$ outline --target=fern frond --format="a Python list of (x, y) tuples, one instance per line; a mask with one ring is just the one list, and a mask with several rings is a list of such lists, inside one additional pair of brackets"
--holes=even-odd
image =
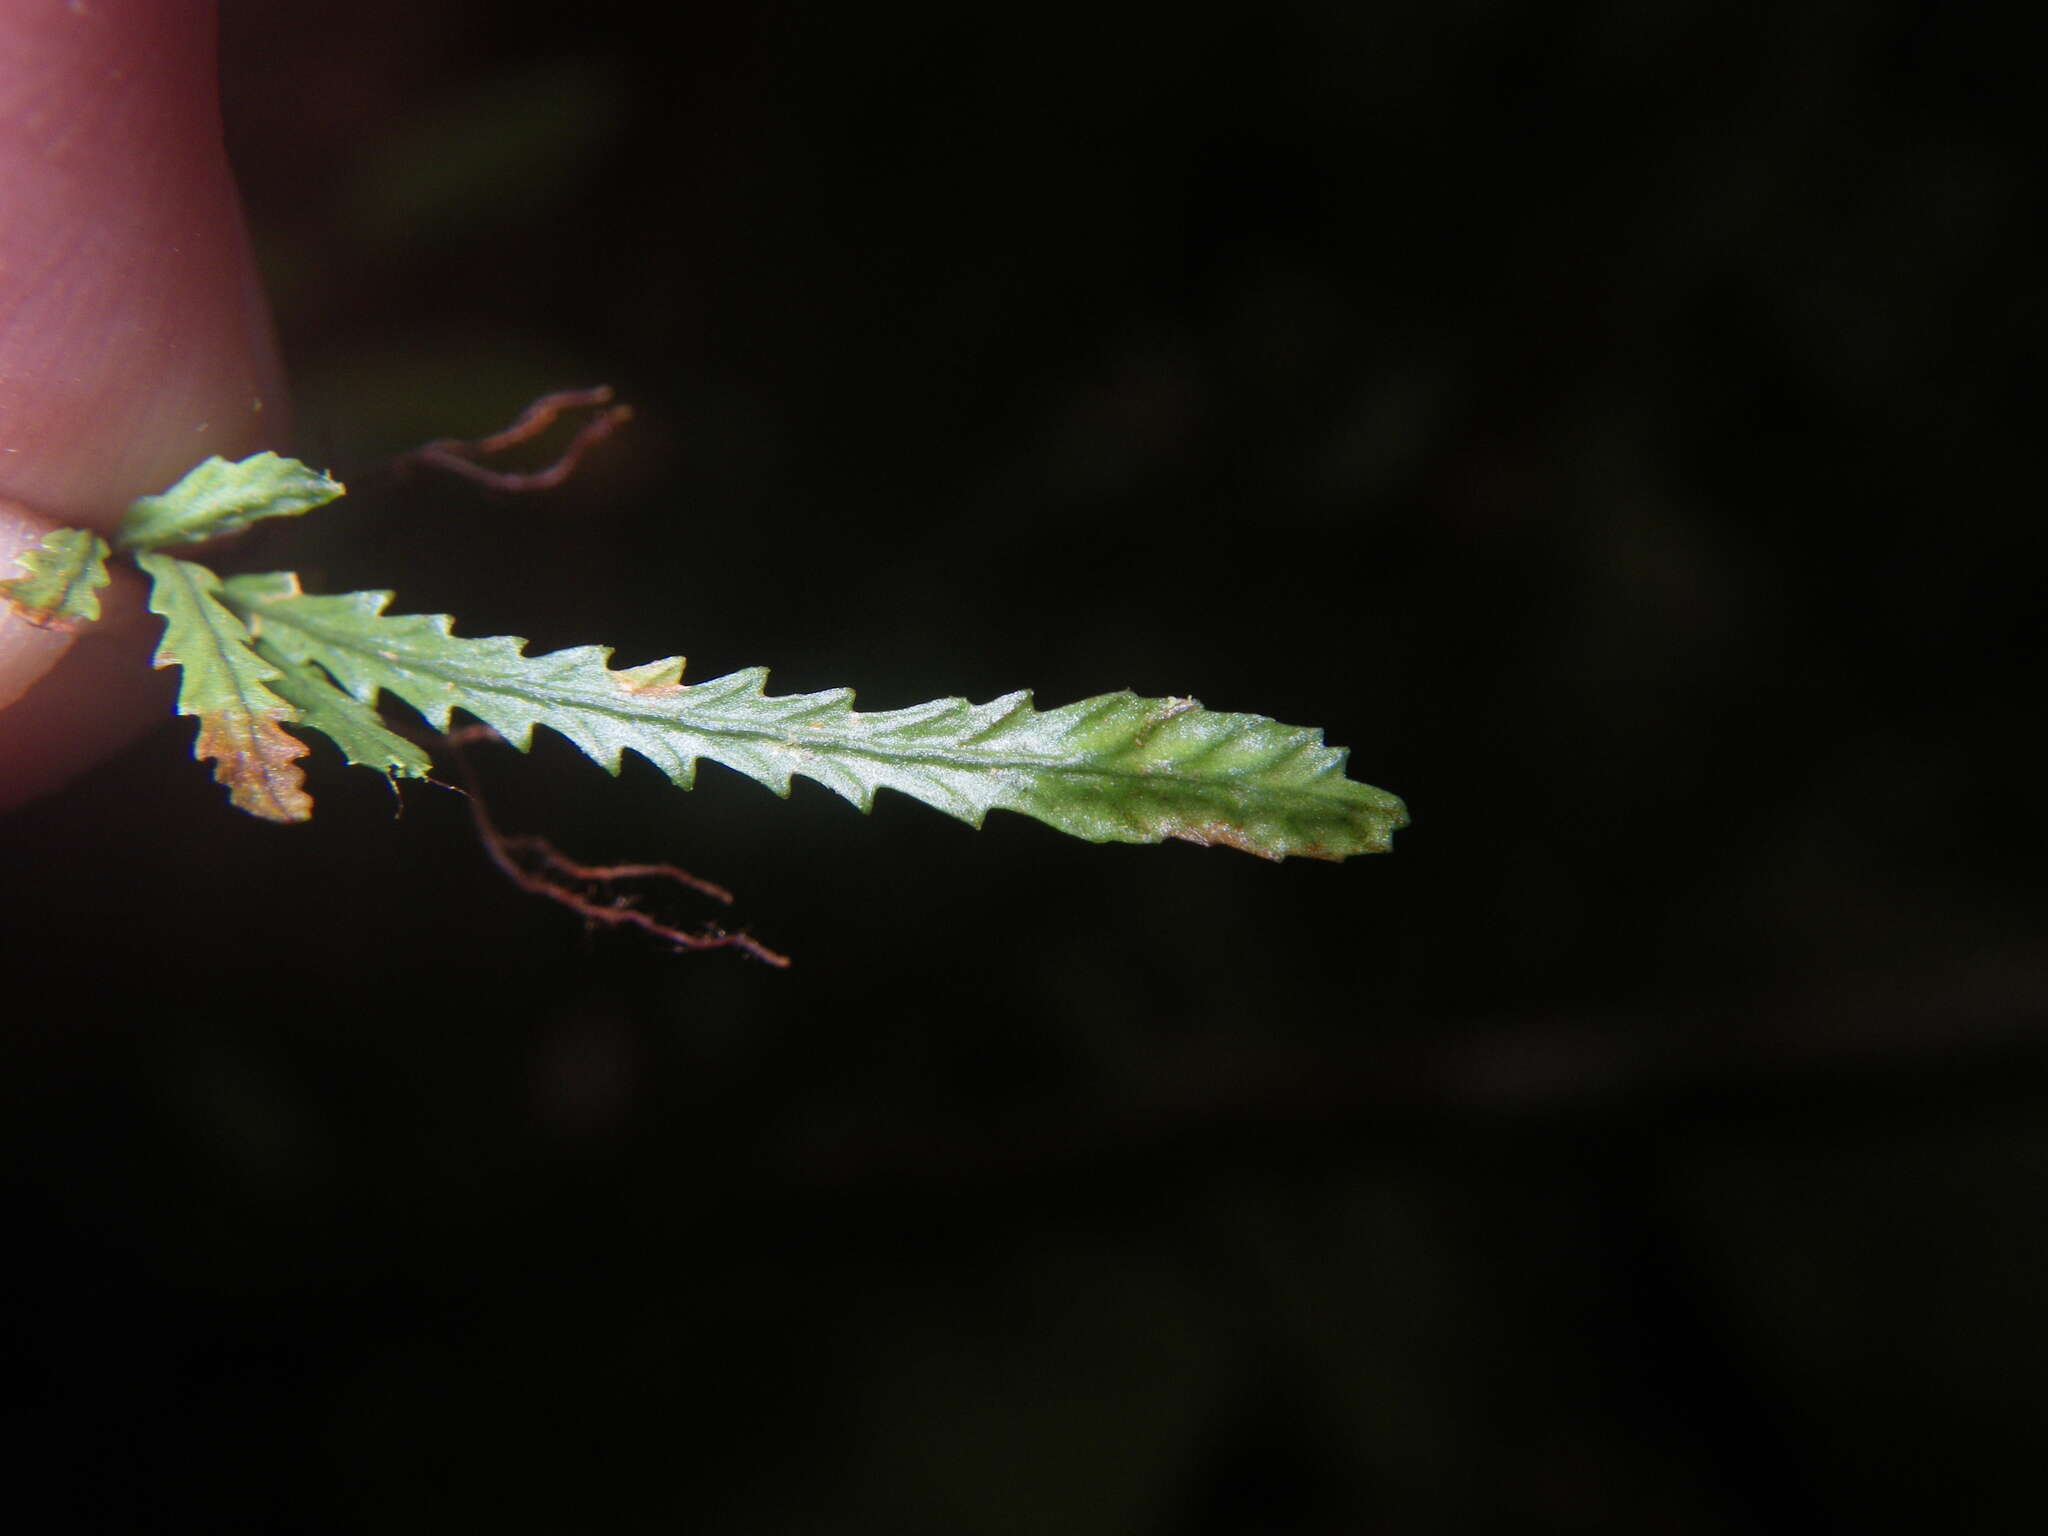
[(106, 562), (110, 551), (105, 540), (86, 529), (58, 528), (44, 535), (35, 546), (20, 551), (14, 559), (23, 574), (0, 582), (0, 598), (32, 624), (46, 629), (75, 630), (100, 618), (101, 607), (97, 592), (110, 581)]
[(351, 765), (370, 767), (390, 777), (427, 778), (432, 760), (418, 745), (388, 730), (373, 709), (336, 687), (325, 672), (310, 663), (293, 663), (260, 643), (255, 647), (259, 655), (276, 666), (278, 674), (270, 683), (271, 688), (297, 711), (296, 726), (326, 734)]
[(264, 819), (287, 822), (309, 820), (313, 807), (296, 760), (308, 752), (303, 742), (280, 728), (298, 712), (268, 685), (280, 679), (282, 669), (255, 653), (243, 622), (220, 602), (221, 580), (206, 567), (154, 552), (143, 552), (137, 562), (152, 581), (149, 608), (165, 619), (165, 633), (154, 657), (154, 666), (182, 668), (177, 713), (199, 717), (195, 756), (216, 761), (215, 778), (229, 788), (232, 804)]
[(123, 548), (143, 550), (222, 537), (242, 530), (261, 519), (302, 514), (343, 496), (344, 487), (327, 475), (270, 451), (232, 462), (216, 456), (201, 462), (163, 493), (139, 498), (128, 506), (116, 538)]
[(1146, 699), (1124, 691), (1043, 711), (1022, 691), (978, 705), (952, 698), (887, 712), (858, 712), (851, 689), (771, 697), (765, 668), (753, 668), (698, 684), (683, 684), (680, 657), (614, 671), (606, 647), (584, 646), (528, 657), (518, 637), (455, 637), (448, 615), (387, 615), (388, 592), (304, 595), (293, 575), (232, 578), (222, 592), (269, 654), (292, 666), (315, 663), (365, 707), (389, 691), (444, 731), (459, 708), (524, 750), (536, 725), (556, 730), (612, 773), (627, 749), (646, 757), (681, 788), (692, 787), (698, 760), (710, 757), (786, 797), (794, 775), (812, 778), (868, 811), (878, 788), (896, 789), (978, 828), (991, 809), (1017, 811), (1087, 841), (1153, 843), (1169, 838), (1238, 848), (1270, 859), (1298, 856), (1332, 859), (1385, 850), (1407, 814), (1396, 796), (1344, 777), (1345, 751), (1324, 745), (1321, 734), (1254, 715), (1212, 713), (1191, 699)]

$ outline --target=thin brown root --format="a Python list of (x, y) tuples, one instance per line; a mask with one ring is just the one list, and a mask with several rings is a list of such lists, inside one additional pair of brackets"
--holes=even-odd
[[(394, 467), (401, 471), (417, 463), (441, 469), (503, 492), (528, 492), (555, 488), (570, 478), (584, 454), (632, 417), (631, 407), (613, 403), (614, 391), (607, 385), (589, 389), (560, 391), (538, 398), (510, 425), (496, 433), (475, 440), (439, 439), (400, 457)], [(551, 464), (535, 472), (496, 471), (477, 460), (524, 444), (547, 430), (565, 411), (591, 409), (597, 413), (580, 427), (564, 450)]]
[(588, 925), (610, 928), (631, 927), (682, 950), (734, 948), (776, 968), (787, 968), (792, 961), (743, 932), (729, 932), (713, 925), (693, 932), (667, 924), (637, 906), (632, 896), (615, 890), (617, 882), (630, 879), (654, 879), (680, 885), (730, 906), (734, 896), (726, 889), (670, 864), (585, 865), (563, 855), (541, 836), (502, 834), (492, 822), (461, 747), (470, 742), (503, 739), (486, 725), (460, 727), (446, 737), (464, 782), (464, 791), (483, 849), (499, 870), (521, 890), (557, 903), (580, 915)]
[(501, 843), (508, 853), (530, 855), (537, 864), (566, 879), (605, 884), (627, 879), (650, 879), (665, 880), (698, 892), (725, 905), (733, 904), (733, 894), (723, 887), (669, 864), (622, 864), (598, 866), (583, 865), (562, 854), (542, 837), (530, 835), (501, 835)]

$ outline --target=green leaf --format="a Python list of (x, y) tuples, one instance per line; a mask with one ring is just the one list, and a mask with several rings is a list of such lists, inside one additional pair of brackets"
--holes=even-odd
[(27, 575), (0, 582), (0, 596), (29, 622), (43, 628), (70, 630), (97, 620), (102, 612), (96, 592), (110, 581), (106, 561), (110, 551), (105, 540), (88, 530), (64, 528), (45, 534), (36, 546), (19, 552), (15, 561)]
[(223, 593), (280, 659), (317, 663), (365, 706), (388, 689), (445, 731), (453, 709), (463, 709), (524, 750), (537, 724), (556, 730), (613, 773), (626, 748), (644, 755), (683, 789), (691, 786), (699, 757), (712, 758), (786, 796), (793, 774), (814, 778), (866, 811), (879, 787), (894, 788), (977, 827), (992, 808), (1017, 811), (1089, 841), (1157, 842), (1169, 837), (1234, 847), (1273, 859), (1292, 855), (1334, 859), (1384, 850), (1407, 816), (1397, 797), (1344, 777), (1345, 752), (1324, 745), (1320, 733), (1253, 715), (1213, 713), (1190, 699), (1144, 699), (1124, 691), (1041, 712), (1022, 691), (977, 706), (955, 698), (878, 714), (855, 711), (850, 689), (777, 697), (765, 696), (766, 669), (750, 669), (697, 685), (682, 684), (680, 657), (617, 672), (608, 667), (609, 650), (589, 645), (528, 658), (520, 638), (455, 638), (448, 615), (385, 616), (390, 593), (307, 596), (283, 573), (231, 579)]
[(374, 711), (335, 686), (324, 672), (311, 665), (290, 662), (260, 642), (256, 645), (257, 654), (276, 665), (278, 675), (269, 681), (272, 689), (297, 710), (297, 725), (322, 732), (341, 750), (349, 764), (368, 767), (392, 777), (427, 778), (432, 765), (428, 754), (413, 743), (389, 730)]
[(198, 465), (163, 494), (140, 498), (129, 506), (117, 536), (121, 547), (146, 550), (176, 543), (196, 542), (238, 532), (256, 521), (269, 517), (296, 516), (340, 497), (345, 491), (343, 485), (295, 460), (266, 451), (233, 463), (215, 456)]
[(281, 668), (256, 654), (245, 625), (217, 599), (222, 583), (207, 567), (146, 551), (137, 560), (153, 582), (148, 607), (165, 619), (165, 634), (153, 660), (156, 668), (177, 665), (183, 669), (177, 711), (201, 721), (194, 756), (216, 761), (215, 778), (228, 787), (232, 804), (257, 816), (281, 822), (309, 820), (313, 806), (296, 761), (308, 751), (304, 743), (283, 730), (280, 723), (296, 719), (296, 710), (267, 685), (281, 677)]

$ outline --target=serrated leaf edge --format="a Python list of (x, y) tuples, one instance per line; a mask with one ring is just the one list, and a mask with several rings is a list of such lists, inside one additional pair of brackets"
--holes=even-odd
[(144, 551), (228, 536), (266, 518), (301, 515), (345, 495), (345, 488), (331, 476), (267, 450), (233, 462), (215, 455), (201, 462), (162, 493), (138, 498), (128, 506), (116, 537), (122, 548)]
[(229, 789), (231, 803), (253, 815), (280, 823), (309, 820), (314, 806), (296, 761), (307, 753), (306, 744), (282, 729), (298, 712), (266, 685), (280, 675), (279, 668), (256, 653), (241, 619), (217, 598), (222, 582), (209, 568), (154, 551), (143, 551), (137, 562), (152, 581), (148, 607), (165, 620), (165, 631), (152, 662), (157, 669), (175, 665), (182, 671), (177, 713), (199, 718), (194, 757), (215, 761), (215, 778)]
[(649, 759), (680, 787), (691, 788), (698, 759), (709, 756), (786, 797), (794, 776), (811, 777), (866, 811), (879, 788), (895, 788), (976, 827), (991, 808), (1018, 811), (1090, 841), (1156, 842), (1166, 838), (1233, 847), (1265, 857), (1341, 858), (1384, 849), (1407, 816), (1399, 798), (1345, 777), (1346, 752), (1325, 745), (1320, 731), (1282, 725), (1264, 716), (1217, 714), (1186, 698), (1144, 699), (1124, 690), (1041, 712), (1023, 690), (977, 705), (957, 697), (875, 714), (855, 710), (849, 688), (771, 697), (765, 668), (750, 668), (696, 685), (682, 683), (680, 657), (613, 671), (605, 647), (580, 646), (529, 657), (519, 637), (459, 638), (448, 615), (388, 615), (389, 591), (307, 596), (288, 572), (229, 580), (222, 594), (278, 657), (315, 662), (366, 708), (389, 690), (443, 731), (459, 707), (524, 751), (537, 724), (558, 731), (613, 774), (627, 748)]

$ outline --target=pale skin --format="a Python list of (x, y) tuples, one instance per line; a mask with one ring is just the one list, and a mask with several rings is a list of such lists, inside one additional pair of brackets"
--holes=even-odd
[[(0, 577), (15, 575), (14, 553), (60, 525), (111, 531), (130, 500), (165, 488), (198, 460), (283, 446), (288, 424), (282, 375), (220, 138), (212, 0), (5, 0), (0, 5)], [(11, 615), (0, 617), (0, 810), (59, 785), (169, 711), (168, 677), (148, 669), (157, 622), (143, 610), (139, 583), (125, 572), (102, 595), (106, 617), (76, 636), (36, 628)]]

